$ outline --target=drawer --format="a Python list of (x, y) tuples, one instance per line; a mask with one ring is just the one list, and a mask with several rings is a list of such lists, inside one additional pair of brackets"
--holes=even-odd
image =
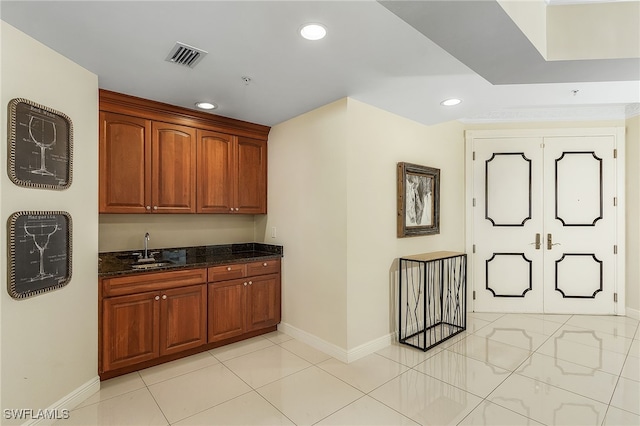
[(242, 278), (246, 276), (246, 271), (245, 264), (232, 264), (230, 265), (223, 265), (211, 267), (208, 268), (208, 282), (223, 281), (233, 279)]
[(280, 259), (271, 259), (257, 262), (252, 262), (247, 264), (247, 276), (263, 275), (268, 274), (274, 274), (280, 272)]
[(136, 274), (102, 279), (103, 296), (108, 297), (173, 288), (206, 283), (207, 273), (207, 269), (191, 269), (185, 270), (139, 274)]

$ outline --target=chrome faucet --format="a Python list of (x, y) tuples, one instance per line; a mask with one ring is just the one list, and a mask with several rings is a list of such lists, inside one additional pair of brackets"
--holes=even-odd
[(150, 234), (147, 232), (146, 231), (144, 238), (144, 255), (143, 260), (147, 260), (149, 259), (148, 254), (148, 243), (150, 239)]

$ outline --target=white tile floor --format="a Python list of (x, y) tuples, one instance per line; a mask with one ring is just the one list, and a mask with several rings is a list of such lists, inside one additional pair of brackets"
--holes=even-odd
[(368, 425), (640, 425), (640, 334), (638, 321), (624, 317), (469, 313), (466, 332), (426, 352), (396, 344), (349, 364), (342, 363), (280, 332), (273, 333), (103, 382), (101, 390), (70, 413), (70, 419), (59, 422), (65, 425)]

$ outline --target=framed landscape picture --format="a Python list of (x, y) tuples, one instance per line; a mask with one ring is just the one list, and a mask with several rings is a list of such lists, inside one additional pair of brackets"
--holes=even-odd
[(401, 238), (405, 237), (435, 234), (439, 233), (440, 210), (439, 206), (440, 196), (440, 169), (402, 162), (397, 164), (397, 237)]

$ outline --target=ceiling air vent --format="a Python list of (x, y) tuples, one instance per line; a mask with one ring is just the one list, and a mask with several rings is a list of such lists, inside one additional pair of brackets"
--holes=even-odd
[(166, 62), (167, 61), (192, 68), (194, 68), (197, 64), (207, 53), (206, 51), (178, 42), (176, 42), (175, 46), (172, 49), (166, 58)]

